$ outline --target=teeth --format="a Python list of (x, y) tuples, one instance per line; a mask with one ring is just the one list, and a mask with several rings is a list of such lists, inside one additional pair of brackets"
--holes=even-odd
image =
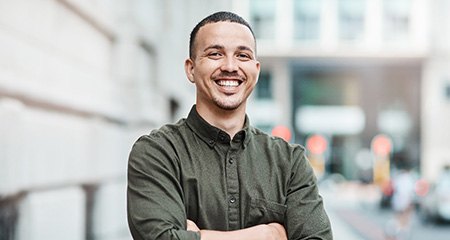
[(234, 87), (239, 85), (239, 82), (238, 81), (228, 80), (220, 80), (222, 81), (217, 81), (217, 84), (221, 86), (230, 87)]

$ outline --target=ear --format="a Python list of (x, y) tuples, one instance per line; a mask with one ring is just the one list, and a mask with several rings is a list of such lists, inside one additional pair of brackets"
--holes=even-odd
[(256, 67), (258, 71), (258, 76), (257, 76), (255, 84), (257, 83), (259, 79), (260, 69), (260, 62), (258, 61), (256, 61)]
[(190, 58), (189, 58), (185, 60), (185, 73), (188, 79), (191, 83), (193, 83), (195, 82), (194, 77), (194, 63), (192, 59)]

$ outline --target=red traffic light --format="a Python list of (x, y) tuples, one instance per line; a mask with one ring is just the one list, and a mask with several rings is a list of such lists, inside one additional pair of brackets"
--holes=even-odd
[(272, 135), (275, 136), (279, 137), (283, 139), (288, 142), (291, 140), (292, 135), (288, 127), (281, 125), (277, 125), (279, 126), (275, 126), (272, 130)]
[(309, 152), (317, 155), (322, 154), (326, 151), (328, 143), (327, 139), (323, 136), (318, 134), (314, 134), (307, 139), (306, 143), (306, 147)]
[(371, 144), (372, 150), (376, 155), (383, 156), (387, 156), (392, 150), (392, 140), (387, 136), (383, 134), (378, 134), (380, 135), (375, 136), (372, 141)]

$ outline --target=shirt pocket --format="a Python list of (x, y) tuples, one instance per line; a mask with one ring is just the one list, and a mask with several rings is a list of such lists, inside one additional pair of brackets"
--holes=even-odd
[(263, 199), (256, 198), (252, 198), (250, 202), (250, 207), (249, 205), (248, 214), (244, 217), (246, 218), (245, 225), (246, 228), (260, 224), (266, 224), (270, 223), (275, 222), (282, 224), (284, 224), (285, 219), (285, 215), (287, 208), (287, 206), (283, 204)]

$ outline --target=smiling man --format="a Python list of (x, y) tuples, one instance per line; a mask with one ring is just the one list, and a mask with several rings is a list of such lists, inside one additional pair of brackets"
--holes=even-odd
[(138, 139), (130, 153), (128, 169), (128, 216), (129, 226), (134, 239), (198, 239), (207, 240), (224, 239), (228, 240), (301, 239), (332, 239), (331, 227), (316, 185), (316, 179), (301, 146), (290, 144), (279, 138), (272, 137), (251, 126), (246, 111), (247, 99), (256, 85), (261, 65), (256, 58), (256, 41), (250, 25), (238, 15), (228, 12), (217, 12), (203, 19), (192, 31), (190, 41), (190, 56), (185, 62), (186, 77), (196, 86), (196, 103), (187, 117), (174, 124), (168, 124)]

